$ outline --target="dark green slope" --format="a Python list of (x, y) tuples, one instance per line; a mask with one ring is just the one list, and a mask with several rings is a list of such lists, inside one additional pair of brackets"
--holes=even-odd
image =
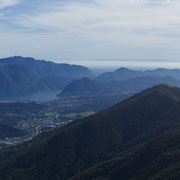
[[(16, 127), (20, 120), (21, 122), (22, 120), (22, 119), (26, 121), (27, 120), (25, 119), (29, 117), (25, 114), (28, 112), (30, 113), (28, 114), (37, 114), (37, 116), (39, 112), (43, 110), (46, 106), (45, 106), (42, 104), (38, 104), (33, 102), (29, 103), (18, 102), (14, 102), (12, 103), (0, 103), (0, 124), (7, 124), (5, 125)], [(20, 117), (15, 115), (18, 115), (16, 114), (23, 115)], [(28, 117), (23, 118), (24, 117), (23, 114), (24, 114)], [(9, 112), (10, 116), (6, 116)]]
[(87, 180), (94, 179), (98, 180), (103, 179), (103, 180), (130, 179), (179, 179), (180, 177), (180, 102), (177, 102), (168, 110), (159, 117), (156, 123), (152, 129), (149, 129), (136, 138), (129, 141), (122, 150), (122, 151), (118, 156), (86, 170), (78, 175), (73, 177), (71, 180)]
[(154, 138), (147, 143), (143, 144), (144, 145), (135, 146), (130, 152), (126, 151), (122, 153), (117, 157), (111, 160), (102, 163), (81, 173), (70, 180), (92, 180), (90, 179), (99, 180), (106, 180), (129, 179), (180, 179), (180, 125), (177, 127), (168, 131), (168, 132)]
[(9, 138), (21, 136), (25, 135), (25, 132), (24, 131), (13, 127), (5, 124), (1, 124), (0, 122), (0, 139), (7, 138)]
[[(156, 125), (163, 123), (166, 119), (160, 118), (163, 114), (171, 109), (180, 99), (180, 89), (162, 84), (147, 90), (120, 103), (113, 107), (83, 119), (75, 121), (72, 123), (64, 127), (48, 133), (42, 134), (32, 141), (11, 149), (0, 153), (0, 178), (3, 179), (47, 179), (66, 179), (78, 173), (103, 161), (114, 157), (127, 147), (126, 146), (139, 137), (138, 144), (142, 143), (153, 137), (149, 136), (145, 139), (141, 136), (147, 132), (153, 130)], [(5, 158), (8, 153), (9, 159)]]

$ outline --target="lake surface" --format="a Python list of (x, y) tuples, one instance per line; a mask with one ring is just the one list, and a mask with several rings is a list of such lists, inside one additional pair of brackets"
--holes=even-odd
[(61, 92), (60, 90), (56, 91), (58, 90), (55, 91), (41, 92), (40, 92), (29, 94), (28, 95), (16, 96), (3, 98), (4, 100), (15, 101), (25, 100), (32, 101), (38, 101), (43, 102), (57, 99), (59, 97), (55, 96)]

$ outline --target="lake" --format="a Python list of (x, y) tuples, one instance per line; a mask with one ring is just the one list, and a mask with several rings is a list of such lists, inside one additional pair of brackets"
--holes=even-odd
[(57, 99), (58, 97), (55, 96), (61, 92), (60, 90), (57, 90), (55, 91), (41, 92), (33, 93), (26, 95), (19, 96), (15, 96), (3, 98), (3, 100), (16, 101), (24, 100), (33, 101), (38, 101), (43, 102)]

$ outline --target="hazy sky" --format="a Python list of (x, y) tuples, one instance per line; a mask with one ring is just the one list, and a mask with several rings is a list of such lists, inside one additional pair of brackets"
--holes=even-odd
[[(164, 59), (167, 66), (176, 66), (180, 60), (180, 0), (0, 0), (0, 57), (4, 57), (16, 55), (29, 56), (37, 58), (58, 61), (63, 60), (63, 62), (78, 62), (80, 63), (98, 65), (103, 64), (102, 61), (94, 61), (97, 59), (106, 59), (107, 66), (113, 63), (117, 63), (118, 59), (125, 63), (131, 63), (137, 66), (137, 61), (127, 61), (130, 59), (141, 60), (139, 65), (154, 63), (158, 65)], [(177, 62), (174, 65), (170, 64), (173, 60)], [(150, 62), (151, 59), (158, 59), (160, 60)]]

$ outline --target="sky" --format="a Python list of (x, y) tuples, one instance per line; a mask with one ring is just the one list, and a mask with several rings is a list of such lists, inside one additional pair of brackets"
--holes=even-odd
[(0, 0), (0, 58), (17, 55), (28, 57), (33, 57), (40, 59), (51, 60), (57, 62), (64, 62), (76, 64), (81, 64), (91, 66), (124, 66), (175, 67), (180, 66), (180, 0)]

